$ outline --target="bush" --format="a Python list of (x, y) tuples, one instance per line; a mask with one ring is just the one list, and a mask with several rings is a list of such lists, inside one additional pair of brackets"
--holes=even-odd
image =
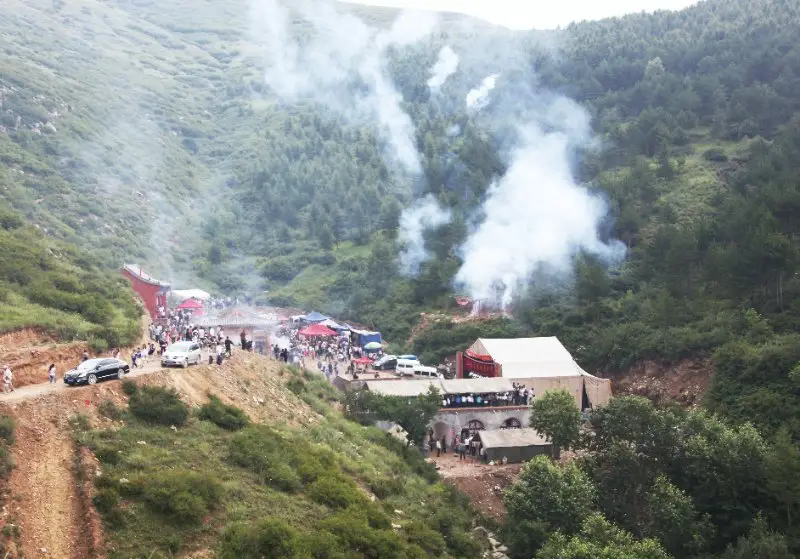
[(185, 425), (189, 415), (189, 409), (181, 400), (177, 392), (173, 389), (168, 389), (160, 387), (141, 386), (130, 397), (129, 406), (131, 413), (137, 418), (148, 423), (164, 425)]
[(0, 478), (6, 478), (14, 468), (14, 462), (10, 452), (7, 447), (0, 446)]
[(440, 556), (446, 551), (447, 545), (442, 535), (421, 522), (411, 522), (403, 527), (403, 531), (406, 535), (409, 542), (418, 546), (422, 549), (430, 556), (436, 557)]
[(201, 522), (205, 515), (217, 505), (221, 496), (221, 486), (215, 478), (207, 474), (202, 474), (181, 468), (177, 469), (161, 471), (147, 477), (138, 478), (136, 485), (141, 495), (151, 508), (168, 516), (179, 523), (194, 524)]
[(301, 556), (301, 541), (296, 531), (282, 520), (271, 518), (267, 518), (254, 525), (245, 525), (241, 524), (232, 526), (223, 534), (219, 558), (226, 559), (295, 558)]
[(300, 378), (294, 377), (289, 380), (286, 385), (287, 389), (296, 395), (299, 395), (303, 393), (305, 389), (305, 382)]
[(314, 501), (335, 509), (342, 509), (360, 503), (365, 503), (364, 497), (359, 491), (355, 484), (342, 478), (336, 478), (331, 476), (327, 476), (319, 479), (313, 483), (308, 488), (308, 496)]
[(119, 503), (120, 497), (119, 493), (115, 489), (108, 487), (97, 490), (93, 498), (94, 505), (99, 512), (106, 514), (110, 513), (117, 505)]
[(4, 440), (6, 444), (13, 444), (14, 440), (14, 434), (15, 424), (13, 418), (5, 415), (1, 415), (0, 418), (0, 439)]
[(209, 402), (201, 407), (198, 412), (198, 418), (202, 420), (209, 421), (224, 429), (231, 430), (238, 430), (247, 426), (250, 422), (248, 417), (244, 411), (234, 406), (226, 405), (217, 396), (209, 396)]
[(94, 454), (101, 463), (113, 465), (119, 463), (119, 452), (115, 447), (108, 445), (98, 445), (94, 450)]
[(312, 483), (335, 467), (335, 461), (331, 452), (312, 445), (302, 439), (286, 440), (281, 433), (264, 426), (249, 426), (232, 438), (229, 444), (229, 454), (231, 461), (254, 472), (259, 475), (263, 483), (284, 491), (297, 491), (305, 484)]
[(131, 397), (138, 391), (138, 385), (134, 381), (126, 379), (122, 381), (122, 389), (125, 394)]
[(389, 496), (403, 494), (404, 486), (401, 476), (396, 476), (394, 477), (379, 477), (369, 482), (368, 486), (371, 492), (379, 499), (385, 499)]
[(116, 420), (122, 419), (124, 411), (116, 405), (113, 401), (109, 400), (105, 400), (98, 405), (98, 410), (100, 414), (109, 419)]

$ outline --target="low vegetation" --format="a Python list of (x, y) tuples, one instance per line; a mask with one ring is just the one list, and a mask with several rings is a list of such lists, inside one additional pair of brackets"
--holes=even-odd
[[(373, 557), (377, 558), (478, 557), (482, 550), (470, 533), (472, 514), (465, 498), (440, 482), (434, 469), (414, 450), (376, 429), (347, 421), (331, 404), (332, 393), (318, 385), (320, 376), (287, 370), (283, 372), (303, 381), (299, 396), (325, 412), (315, 424), (298, 429), (282, 425), (252, 425), (242, 411), (213, 397), (176, 430), (171, 429), (176, 407), (173, 391), (124, 383), (131, 400), (123, 428), (92, 431), (85, 424), (77, 440), (89, 446), (102, 464), (102, 475), (97, 477), (94, 501), (105, 522), (110, 557), (167, 557), (209, 548), (219, 557), (249, 559), (267, 556), (293, 558)], [(139, 408), (147, 401), (147, 414)]]

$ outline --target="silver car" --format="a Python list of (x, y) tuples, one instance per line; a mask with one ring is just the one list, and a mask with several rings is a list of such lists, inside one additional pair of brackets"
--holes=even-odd
[(186, 341), (182, 341), (169, 345), (163, 353), (161, 359), (161, 363), (162, 367), (175, 366), (181, 366), (185, 368), (190, 364), (199, 364), (202, 359), (201, 349), (199, 344), (195, 342)]

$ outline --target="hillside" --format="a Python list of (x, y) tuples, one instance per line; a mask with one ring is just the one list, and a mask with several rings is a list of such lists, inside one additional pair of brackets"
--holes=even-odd
[(111, 382), (0, 407), (16, 424), (11, 452), (15, 464), (5, 489), (7, 513), (2, 526), (17, 526), (4, 532), (4, 551), (22, 551), (25, 557), (38, 557), (44, 547), (52, 557), (304, 557), (478, 557), (482, 543), (471, 535), (472, 514), (461, 497), (440, 483), (434, 469), (385, 433), (346, 421), (333, 403), (336, 395), (324, 378), (284, 368), (262, 357), (237, 355), (222, 367), (202, 366), (185, 371), (158, 371), (127, 384)]
[[(800, 159), (798, 10), (786, 0), (708, 0), (688, 9), (575, 24), (556, 32), (510, 32), (453, 15), (434, 22), (428, 17), (321, 2), (294, 2), (289, 11), (276, 1), (14, 0), (0, 12), (0, 32), (9, 39), (0, 66), (3, 110), (0, 151), (4, 201), (21, 222), (107, 271), (129, 258), (139, 260), (162, 278), (278, 304), (318, 309), (375, 326), (399, 346), (409, 338), (421, 311), (449, 311), (456, 293), (509, 306), (515, 318), (456, 325), (441, 321), (415, 337), (409, 348), (431, 361), (451, 353), (479, 335), (558, 335), (587, 369), (612, 375), (648, 360), (662, 365), (686, 358), (712, 360), (716, 376), (705, 404), (738, 420), (755, 421), (766, 434), (785, 424), (797, 433), (798, 387), (789, 373), (800, 359), (796, 330), (800, 326), (797, 163)], [(23, 281), (9, 281), (9, 298), (39, 305)]]

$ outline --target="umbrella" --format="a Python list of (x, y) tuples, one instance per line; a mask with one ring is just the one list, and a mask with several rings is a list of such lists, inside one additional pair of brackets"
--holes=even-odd
[(380, 342), (375, 341), (367, 343), (364, 347), (364, 349), (369, 350), (374, 350), (381, 349), (382, 346)]

